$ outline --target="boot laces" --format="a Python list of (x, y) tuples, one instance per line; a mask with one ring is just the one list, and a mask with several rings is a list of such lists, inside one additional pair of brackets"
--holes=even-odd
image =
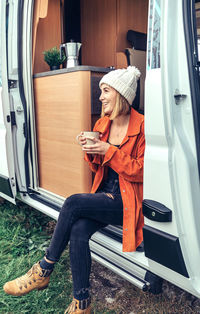
[(75, 312), (76, 308), (76, 304), (77, 304), (76, 300), (73, 300), (66, 310), (64, 314), (71, 313)]
[(28, 282), (29, 284), (31, 281), (31, 277), (33, 277), (33, 280), (36, 281), (34, 274), (40, 273), (39, 272), (38, 265), (36, 264), (37, 265), (33, 265), (33, 267), (24, 275), (18, 278), (17, 279), (17, 283), (19, 287), (22, 286), (26, 287)]

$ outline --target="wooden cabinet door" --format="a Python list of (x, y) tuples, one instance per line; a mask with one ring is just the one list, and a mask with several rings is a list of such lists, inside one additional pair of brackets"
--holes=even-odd
[(103, 67), (115, 66), (116, 62), (116, 21), (116, 0), (81, 0), (81, 27), (82, 49), (82, 65), (93, 65)]

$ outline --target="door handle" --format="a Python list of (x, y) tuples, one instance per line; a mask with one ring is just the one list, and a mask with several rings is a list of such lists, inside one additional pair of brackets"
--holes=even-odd
[(184, 100), (187, 96), (188, 95), (182, 94), (176, 93), (175, 95), (174, 93), (175, 102), (177, 105), (181, 102), (180, 101)]

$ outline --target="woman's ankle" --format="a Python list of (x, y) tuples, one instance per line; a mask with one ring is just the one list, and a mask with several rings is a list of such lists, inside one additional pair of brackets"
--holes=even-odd
[(44, 257), (40, 262), (40, 267), (43, 269), (49, 270), (53, 270), (54, 266), (55, 263), (51, 261), (50, 261)]
[(48, 257), (44, 256), (44, 259), (47, 263), (54, 264), (56, 263), (52, 261), (46, 258)]
[(90, 298), (89, 288), (83, 288), (78, 291), (74, 291), (73, 294), (74, 298), (80, 301), (82, 300), (86, 300), (86, 299)]

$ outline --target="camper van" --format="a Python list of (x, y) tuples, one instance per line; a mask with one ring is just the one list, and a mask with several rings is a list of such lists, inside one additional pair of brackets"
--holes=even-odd
[[(145, 130), (146, 144), (144, 166), (144, 190), (143, 213), (145, 218), (144, 235), (144, 246), (131, 253), (122, 253), (122, 229), (118, 226), (109, 226), (93, 235), (90, 244), (93, 259), (104, 265), (135, 285), (145, 291), (159, 292), (155, 285), (161, 282), (160, 277), (167, 280), (200, 298), (200, 102), (198, 50), (200, 46), (200, 1), (187, 0), (0, 0), (0, 94), (0, 196), (14, 203), (18, 199), (56, 220), (65, 198), (75, 193), (90, 192), (93, 176), (83, 158), (83, 153), (76, 141), (76, 136), (83, 130), (91, 130), (101, 113), (99, 81), (104, 74), (115, 69), (135, 65), (141, 72), (134, 108), (145, 115)], [(44, 52), (56, 46), (66, 58), (61, 67), (52, 71), (44, 60)]]

